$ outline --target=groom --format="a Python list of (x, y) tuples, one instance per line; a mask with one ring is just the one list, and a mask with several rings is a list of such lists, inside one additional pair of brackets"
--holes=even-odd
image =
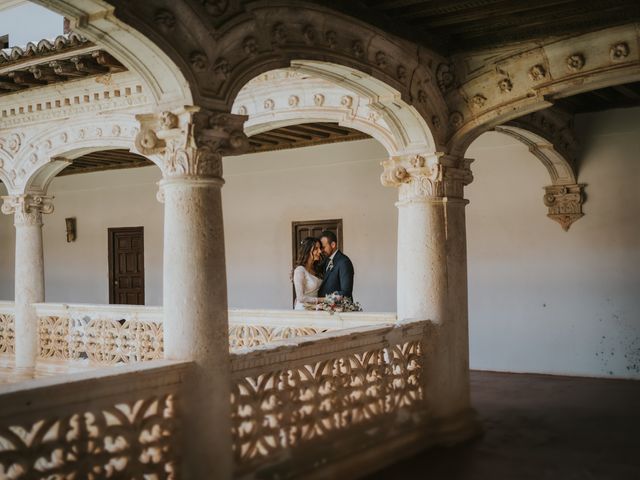
[(354, 271), (353, 265), (351, 261), (348, 257), (338, 250), (336, 235), (330, 231), (323, 231), (320, 239), (323, 251), (327, 258), (324, 264), (324, 278), (318, 293), (319, 297), (323, 297), (336, 292), (339, 296), (352, 298)]

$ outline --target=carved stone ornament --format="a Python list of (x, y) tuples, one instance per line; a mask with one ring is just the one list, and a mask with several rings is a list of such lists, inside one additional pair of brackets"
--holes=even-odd
[(612, 61), (621, 61), (625, 59), (629, 55), (630, 51), (629, 46), (626, 42), (622, 42), (612, 46), (610, 50), (610, 57)]
[(226, 10), (228, 6), (228, 0), (203, 0), (203, 4), (206, 11), (209, 15), (214, 16), (219, 16), (223, 14)]
[(197, 51), (191, 53), (189, 57), (190, 63), (194, 70), (198, 72), (202, 72), (206, 70), (208, 66), (208, 59), (206, 55), (202, 52)]
[(288, 105), (292, 107), (294, 107), (298, 106), (300, 100), (298, 96), (296, 95), (290, 95), (288, 99)]
[(334, 49), (336, 47), (337, 43), (337, 35), (335, 31), (331, 30), (325, 33), (325, 40), (327, 44), (327, 45), (330, 49)]
[(285, 25), (282, 23), (278, 23), (274, 25), (272, 31), (272, 35), (273, 43), (277, 45), (283, 45), (287, 40), (287, 33)]
[(438, 65), (436, 72), (436, 76), (438, 85), (443, 94), (447, 92), (452, 88), (455, 81), (455, 73), (451, 64), (446, 63), (442, 63)]
[(568, 57), (566, 61), (568, 70), (572, 72), (575, 72), (580, 70), (584, 67), (585, 63), (585, 58), (581, 53), (576, 53)]
[(487, 101), (486, 97), (480, 94), (476, 94), (478, 95), (473, 96), (470, 101), (471, 105), (476, 108), (481, 108), (485, 105)]
[(382, 162), (384, 170), (381, 176), (381, 181), (384, 186), (394, 186), (400, 188), (400, 201), (417, 201), (442, 198), (457, 198), (462, 199), (464, 186), (468, 185), (473, 179), (469, 165), (472, 161), (464, 158), (459, 166), (445, 165), (437, 154), (428, 155), (413, 155), (401, 157), (393, 157)]
[(315, 43), (316, 37), (316, 32), (313, 26), (311, 25), (306, 25), (303, 30), (303, 36), (307, 45), (312, 45)]
[(250, 37), (246, 37), (243, 41), (243, 50), (247, 56), (251, 57), (256, 55), (258, 50), (258, 44), (256, 38), (252, 36), (248, 36)]
[(458, 128), (463, 125), (464, 118), (461, 112), (457, 111), (455, 111), (450, 113), (449, 119), (449, 123), (452, 127), (457, 129)]
[(562, 226), (563, 230), (567, 231), (573, 223), (584, 215), (582, 211), (584, 184), (576, 184), (572, 185), (554, 185), (545, 187), (544, 203), (548, 208), (548, 217), (557, 222)]
[(340, 104), (345, 107), (347, 108), (351, 108), (353, 103), (353, 97), (349, 95), (344, 95), (346, 96), (342, 96), (341, 99)]
[(402, 82), (406, 81), (407, 75), (407, 70), (405, 66), (401, 65), (400, 64), (397, 68), (396, 73), (398, 79)]
[(502, 93), (506, 93), (510, 92), (513, 88), (513, 84), (511, 80), (508, 78), (504, 78), (498, 82), (498, 86), (500, 90)]
[(319, 94), (314, 94), (313, 100), (314, 98), (314, 104), (317, 106), (321, 106), (324, 104), (325, 100), (325, 96), (323, 94), (317, 93)]
[(355, 57), (360, 58), (364, 56), (365, 49), (363, 43), (358, 40), (353, 42), (352, 47), (352, 52)]
[(378, 51), (375, 57), (375, 61), (377, 66), (382, 69), (386, 68), (387, 64), (386, 54), (382, 51)]
[(27, 195), (3, 196), (3, 203), (1, 209), (2, 213), (9, 215), (14, 213), (14, 224), (17, 226), (42, 226), (42, 214), (49, 214), (54, 211), (54, 207), (52, 201), (54, 197), (41, 195), (25, 194)]
[(275, 107), (275, 101), (272, 99), (269, 98), (265, 100), (263, 106), (265, 110), (273, 110)]
[(547, 73), (546, 70), (543, 65), (537, 64), (539, 65), (534, 65), (529, 71), (529, 76), (532, 81), (540, 81), (546, 78)]
[[(159, 114), (141, 115), (137, 117), (141, 124), (141, 128), (136, 140), (136, 146), (142, 154), (163, 154), (163, 171), (165, 178), (192, 177), (222, 179), (222, 155), (245, 153), (248, 149), (248, 140), (243, 131), (243, 126), (246, 116), (227, 113), (204, 111), (196, 107), (186, 107), (180, 111), (166, 112)], [(165, 128), (169, 124), (173, 128)]]
[(155, 12), (154, 20), (156, 24), (162, 32), (166, 34), (171, 32), (175, 29), (176, 19), (174, 14), (170, 10), (164, 9), (160, 9)]

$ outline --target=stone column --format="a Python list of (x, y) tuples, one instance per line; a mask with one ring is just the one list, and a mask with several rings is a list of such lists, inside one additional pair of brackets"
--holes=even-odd
[(223, 223), (221, 198), (222, 176), (222, 154), (241, 152), (248, 143), (241, 127), (247, 117), (207, 112), (192, 107), (181, 111), (139, 117), (142, 127), (136, 145), (143, 154), (163, 154), (163, 179), (160, 183), (159, 199), (165, 203), (163, 293), (165, 358), (173, 360), (194, 360), (194, 369), (188, 385), (182, 391), (182, 410), (185, 422), (182, 446), (183, 464), (182, 473), (185, 478), (207, 478), (230, 479), (233, 469), (230, 409), (230, 375), (227, 299)]
[(17, 368), (34, 369), (38, 355), (38, 318), (33, 304), (45, 301), (43, 244), (42, 233), (42, 215), (53, 211), (52, 197), (29, 194), (3, 197), (2, 213), (7, 214), (13, 214), (16, 233), (15, 260), (15, 364)]
[(425, 354), (423, 385), (427, 412), (441, 438), (441, 443), (455, 442), (471, 435), (476, 427), (470, 406), (468, 328), (465, 208), (467, 201), (463, 199), (463, 188), (473, 180), (469, 166), (471, 160), (446, 157), (436, 154), (392, 158), (383, 164), (382, 184), (399, 187), (398, 216), (397, 286), (397, 311), (399, 320), (431, 320), (430, 327), (423, 343)]

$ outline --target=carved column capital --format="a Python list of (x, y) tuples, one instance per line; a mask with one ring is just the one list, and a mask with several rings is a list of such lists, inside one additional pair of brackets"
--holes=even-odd
[(382, 185), (398, 187), (399, 191), (400, 202), (421, 201), (447, 198), (452, 199), (462, 199), (464, 186), (468, 185), (474, 179), (469, 166), (472, 161), (471, 159), (458, 159), (437, 153), (425, 155), (411, 155), (391, 158), (382, 162), (384, 170), (381, 176)]
[(14, 226), (42, 226), (42, 214), (50, 214), (55, 210), (52, 202), (53, 196), (48, 196), (33, 194), (26, 194), (24, 195), (2, 196), (3, 203), (1, 209), (2, 213), (9, 215), (14, 214)]
[(544, 187), (545, 193), (543, 198), (545, 205), (549, 208), (547, 216), (560, 224), (566, 232), (573, 223), (584, 215), (582, 211), (582, 206), (584, 199), (583, 190), (586, 184), (573, 184), (571, 185), (553, 185)]
[(142, 126), (136, 140), (136, 147), (144, 155), (159, 154), (163, 155), (163, 172), (165, 179), (193, 178), (222, 180), (222, 156), (239, 154), (248, 150), (248, 140), (242, 128), (247, 116), (205, 110), (193, 106), (174, 111), (167, 111), (157, 114), (140, 115), (136, 117)]

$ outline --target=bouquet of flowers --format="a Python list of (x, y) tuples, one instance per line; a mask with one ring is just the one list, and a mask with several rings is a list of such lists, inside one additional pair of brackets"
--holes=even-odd
[(340, 296), (335, 292), (326, 296), (323, 301), (315, 305), (308, 307), (311, 310), (326, 311), (332, 314), (336, 312), (358, 312), (363, 310), (359, 303), (355, 302), (349, 297)]

